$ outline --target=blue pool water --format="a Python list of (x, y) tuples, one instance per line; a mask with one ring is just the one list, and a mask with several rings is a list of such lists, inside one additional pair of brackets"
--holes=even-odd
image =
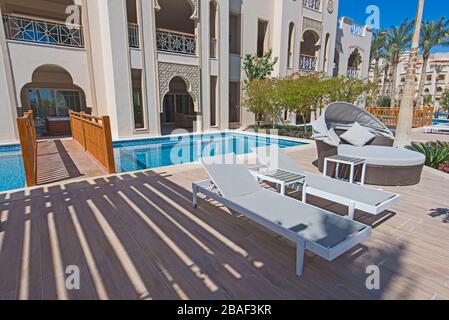
[(20, 148), (19, 146), (0, 146), (0, 192), (10, 190), (21, 188), (25, 187), (25, 179), (23, 165)]
[(447, 124), (445, 123), (449, 124), (449, 119), (434, 119), (432, 123), (435, 125), (440, 124)]
[(305, 144), (294, 141), (228, 132), (226, 133), (186, 135), (175, 137), (166, 137), (118, 142), (114, 142), (114, 152), (117, 171), (124, 172), (155, 168), (197, 161), (199, 158), (229, 153), (242, 154), (252, 153), (251, 149), (255, 147), (261, 147), (275, 144), (281, 148), (285, 148), (303, 145)]

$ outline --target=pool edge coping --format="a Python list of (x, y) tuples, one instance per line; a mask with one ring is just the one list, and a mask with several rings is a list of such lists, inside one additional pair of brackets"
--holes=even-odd
[[(184, 169), (188, 166), (193, 166), (200, 167), (199, 161), (195, 161), (187, 163), (154, 168), (144, 169), (132, 171), (123, 172), (119, 172), (114, 174), (108, 174), (96, 176), (88, 178), (82, 177), (71, 179), (66, 181), (58, 182), (36, 186), (30, 187), (25, 187), (17, 189), (13, 189), (4, 191), (0, 191), (0, 195), (4, 195), (10, 193), (32, 191), (41, 188), (48, 188), (56, 186), (64, 186), (73, 183), (84, 181), (92, 181), (96, 179), (105, 178), (116, 176), (120, 177), (120, 176), (128, 174), (134, 174), (142, 172), (149, 171), (161, 170), (169, 168), (175, 172), (179, 169)], [(284, 149), (287, 153), (308, 149), (314, 147), (315, 140), (302, 139), (298, 138), (289, 137), (279, 136), (274, 136), (284, 140), (291, 140), (304, 143), (303, 145), (288, 147)], [(240, 156), (255, 157), (254, 151)], [(20, 199), (0, 199), (0, 203), (8, 201), (14, 201)], [(252, 133), (255, 135), (261, 135), (263, 134)], [(234, 132), (237, 130), (228, 130)], [(30, 195), (24, 195), (26, 197)], [(247, 132), (245, 131), (239, 131), (242, 132)]]

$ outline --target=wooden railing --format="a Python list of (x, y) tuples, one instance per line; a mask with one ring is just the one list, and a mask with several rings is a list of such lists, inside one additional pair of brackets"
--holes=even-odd
[[(366, 110), (381, 120), (386, 126), (393, 127), (397, 126), (399, 115), (399, 108), (397, 107), (390, 108), (372, 107), (368, 107)], [(413, 112), (413, 127), (416, 128), (421, 127), (428, 126), (432, 125), (433, 119), (434, 108), (425, 106), (420, 108), (415, 108)]]
[(33, 111), (29, 111), (24, 113), (22, 117), (17, 118), (17, 122), (19, 134), (22, 155), (24, 168), (25, 172), (26, 182), (28, 187), (35, 186), (37, 185), (37, 142)]
[(70, 121), (73, 138), (93, 157), (110, 173), (116, 173), (110, 124), (110, 120), (108, 116), (96, 117), (82, 113), (84, 112), (79, 113), (70, 111)]

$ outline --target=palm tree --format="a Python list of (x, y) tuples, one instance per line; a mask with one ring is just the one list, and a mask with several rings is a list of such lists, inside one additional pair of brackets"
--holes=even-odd
[(411, 135), (413, 124), (413, 117), (415, 94), (415, 85), (416, 71), (419, 54), (419, 45), (421, 24), (424, 7), (424, 0), (418, 0), (418, 5), (412, 42), (408, 65), (403, 97), (402, 99), (399, 113), (394, 145), (397, 147), (402, 147), (411, 144)]
[(427, 66), (429, 61), (431, 51), (434, 47), (439, 46), (445, 46), (449, 45), (449, 21), (442, 17), (436, 22), (423, 22), (422, 24), (421, 31), (420, 46), (423, 53), (423, 65), (420, 80), (418, 94), (418, 101), (417, 105), (421, 105), (425, 83)]
[(381, 58), (385, 57), (386, 36), (387, 36), (386, 32), (384, 31), (377, 31), (373, 33), (373, 38), (371, 46), (371, 61), (374, 61), (374, 81), (377, 85), (379, 83), (380, 73), (380, 62)]
[(387, 32), (387, 43), (390, 62), (393, 76), (392, 77), (392, 83), (391, 87), (390, 96), (394, 106), (396, 102), (396, 94), (397, 72), (400, 59), (402, 55), (409, 47), (412, 37), (410, 33), (413, 27), (413, 23), (409, 23), (408, 18), (399, 26), (390, 28)]

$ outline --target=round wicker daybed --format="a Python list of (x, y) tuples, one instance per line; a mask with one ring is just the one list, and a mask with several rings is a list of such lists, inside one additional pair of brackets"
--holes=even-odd
[[(342, 102), (337, 102), (329, 105), (319, 119), (312, 124), (318, 152), (318, 166), (321, 173), (324, 168), (324, 159), (337, 154), (367, 159), (367, 164), (365, 180), (366, 184), (385, 186), (403, 186), (414, 185), (420, 182), (421, 175), (425, 161), (425, 156), (416, 152), (400, 148), (393, 148), (394, 137), (392, 133), (381, 121), (371, 114), (361, 108), (354, 105)], [(364, 146), (360, 147), (347, 144), (342, 138), (340, 146), (329, 145), (323, 139), (330, 129), (334, 129), (335, 133), (340, 136), (348, 130), (356, 121), (364, 127), (368, 128), (375, 137)], [(347, 168), (342, 167), (339, 175), (344, 177), (349, 174)], [(328, 169), (332, 171), (336, 168), (331, 164)], [(359, 169), (356, 175), (358, 179), (361, 173)]]
[(338, 154), (344, 156), (360, 158), (366, 159), (367, 167), (365, 181), (368, 184), (386, 186), (401, 186), (414, 185), (419, 183), (426, 158), (423, 154), (406, 149), (381, 146), (376, 146), (370, 145), (361, 147), (357, 147), (350, 145), (343, 144), (338, 147)]

